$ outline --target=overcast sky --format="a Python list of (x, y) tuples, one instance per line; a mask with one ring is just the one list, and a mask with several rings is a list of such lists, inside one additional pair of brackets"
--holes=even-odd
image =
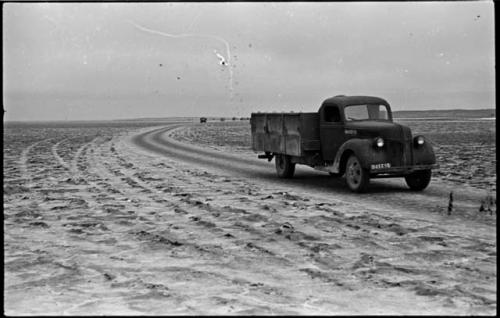
[(250, 116), (251, 111), (316, 111), (324, 99), (338, 94), (379, 96), (388, 100), (394, 110), (469, 108), (495, 108), (494, 5), (488, 1), (473, 2), (286, 3), (8, 3), (3, 5), (3, 102), (6, 120), (75, 120), (183, 116)]

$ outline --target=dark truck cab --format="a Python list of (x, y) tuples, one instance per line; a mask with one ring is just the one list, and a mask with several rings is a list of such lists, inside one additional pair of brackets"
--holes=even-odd
[(431, 181), (431, 169), (437, 167), (434, 153), (431, 144), (422, 136), (413, 136), (409, 127), (393, 122), (390, 104), (382, 98), (366, 96), (341, 96), (325, 99), (317, 113), (252, 113), (251, 119), (252, 139), (252, 150), (265, 153), (258, 157), (270, 160), (274, 157), (278, 176), (288, 178), (293, 176), (296, 164), (304, 164), (337, 176), (345, 175), (346, 183), (352, 191), (361, 192), (367, 189), (370, 178), (395, 177), (404, 177), (409, 187), (414, 190), (424, 190)]

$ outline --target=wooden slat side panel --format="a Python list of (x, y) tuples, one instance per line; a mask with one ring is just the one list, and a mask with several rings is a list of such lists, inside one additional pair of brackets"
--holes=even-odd
[(270, 151), (280, 153), (285, 153), (285, 139), (283, 133), (283, 114), (267, 114), (267, 123), (268, 137), (265, 145), (266, 151)]
[(301, 131), (300, 133), (301, 118), (300, 113), (296, 114), (286, 114), (284, 117), (284, 130), (285, 144), (286, 154), (296, 156), (302, 156), (301, 141)]
[(305, 150), (319, 150), (319, 130), (318, 125), (319, 121), (319, 117), (317, 113), (253, 113), (251, 117), (252, 137), (252, 149), (255, 151), (282, 153), (295, 156), (303, 156)]

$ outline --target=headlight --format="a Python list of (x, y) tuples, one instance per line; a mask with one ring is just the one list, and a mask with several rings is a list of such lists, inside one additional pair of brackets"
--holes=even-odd
[(376, 139), (375, 137), (374, 144), (375, 146), (379, 148), (382, 148), (384, 146), (384, 142), (383, 138), (379, 137), (377, 137)]
[(414, 138), (414, 142), (415, 146), (420, 146), (424, 144), (425, 140), (423, 136), (417, 136)]

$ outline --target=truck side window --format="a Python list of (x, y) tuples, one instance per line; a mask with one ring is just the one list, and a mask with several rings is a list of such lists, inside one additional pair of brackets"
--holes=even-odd
[(325, 110), (325, 121), (330, 122), (340, 122), (340, 115), (339, 111), (337, 107), (327, 107)]

